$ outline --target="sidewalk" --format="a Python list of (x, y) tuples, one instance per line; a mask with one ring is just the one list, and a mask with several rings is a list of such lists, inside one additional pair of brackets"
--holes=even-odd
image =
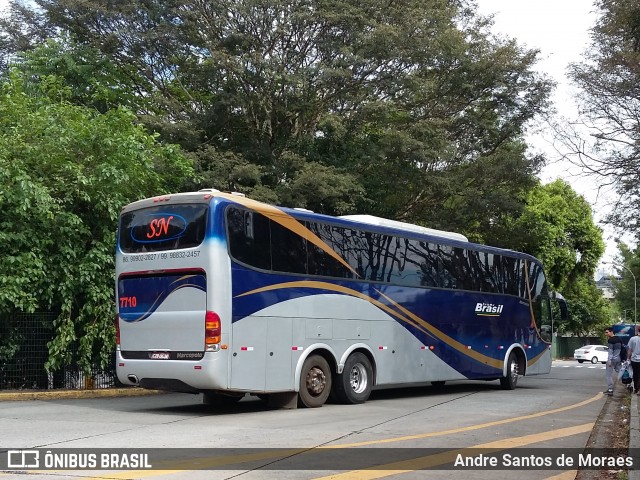
[(40, 391), (0, 391), (0, 401), (37, 400), (70, 399), (89, 398), (97, 398), (135, 396), (154, 395), (162, 392), (155, 390), (149, 390), (136, 387), (130, 387), (126, 388), (83, 389), (69, 390), (57, 390), (59, 389)]

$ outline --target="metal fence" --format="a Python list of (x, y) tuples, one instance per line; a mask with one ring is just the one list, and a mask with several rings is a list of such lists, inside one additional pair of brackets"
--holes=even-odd
[(56, 371), (46, 372), (45, 365), (49, 355), (47, 344), (53, 339), (54, 333), (53, 321), (58, 317), (56, 313), (47, 312), (45, 313), (23, 314), (24, 313), (0, 316), (0, 390), (47, 389), (93, 389), (119, 386), (117, 380), (113, 363), (106, 369), (94, 367), (87, 374), (77, 365), (77, 345), (70, 345), (72, 362)]

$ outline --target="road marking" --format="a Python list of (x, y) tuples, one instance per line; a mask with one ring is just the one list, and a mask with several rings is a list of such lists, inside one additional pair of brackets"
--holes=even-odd
[(554, 368), (562, 368), (567, 369), (572, 368), (581, 369), (585, 368), (590, 369), (598, 369), (602, 370), (606, 369), (606, 366), (602, 365), (603, 366), (594, 366), (574, 365), (556, 365), (558, 366), (554, 366)]
[(129, 471), (110, 474), (102, 474), (89, 478), (100, 479), (129, 479), (163, 475), (231, 465), (253, 461), (273, 459), (289, 456), (306, 452), (311, 453), (316, 450), (320, 451), (331, 449), (350, 448), (391, 443), (448, 435), (501, 425), (537, 418), (578, 408), (594, 402), (605, 397), (601, 392), (591, 398), (571, 405), (537, 413), (453, 429), (434, 432), (345, 444), (327, 445), (314, 448), (298, 448), (287, 450), (280, 449), (273, 452), (268, 451), (251, 454), (219, 457), (207, 457), (196, 459), (171, 462), (166, 462), (167, 466), (164, 470)]
[(581, 407), (603, 398), (605, 394), (599, 393), (593, 397), (575, 404), (555, 409), (522, 416), (516, 417), (453, 429), (438, 432), (434, 432), (377, 440), (337, 445), (339, 446), (326, 446), (320, 448), (342, 448), (364, 446), (389, 443), (419, 439), (465, 432), (526, 420), (532, 419)]
[(522, 447), (535, 443), (562, 438), (573, 435), (590, 432), (596, 423), (589, 423), (581, 425), (516, 437), (480, 444), (474, 446), (416, 458), (377, 466), (362, 470), (358, 470), (316, 478), (312, 480), (371, 480), (399, 474), (407, 473), (439, 466), (454, 462), (458, 455), (467, 453), (469, 449), (486, 449), (492, 452)]

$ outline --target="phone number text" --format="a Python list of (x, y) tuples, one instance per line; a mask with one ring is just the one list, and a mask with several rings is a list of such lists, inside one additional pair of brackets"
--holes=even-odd
[(196, 258), (200, 256), (200, 250), (196, 250), (194, 251), (182, 251), (162, 253), (151, 253), (131, 255), (127, 255), (122, 257), (122, 262), (127, 263), (151, 261), (159, 260), (176, 259)]

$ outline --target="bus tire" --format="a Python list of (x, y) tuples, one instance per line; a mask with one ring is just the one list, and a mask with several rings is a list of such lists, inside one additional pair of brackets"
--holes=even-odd
[(348, 357), (345, 363), (343, 371), (338, 377), (334, 387), (334, 393), (339, 402), (350, 404), (357, 404), (366, 402), (371, 393), (373, 378), (373, 370), (370, 362), (367, 356), (360, 352), (356, 352)]
[(303, 407), (312, 408), (321, 407), (326, 401), (330, 393), (332, 385), (332, 376), (329, 364), (321, 355), (310, 355), (305, 361), (302, 368), (300, 379), (298, 404)]
[(509, 354), (507, 365), (507, 375), (500, 378), (500, 382), (502, 390), (511, 390), (515, 389), (517, 384), (519, 371), (519, 365), (517, 357), (514, 351)]

